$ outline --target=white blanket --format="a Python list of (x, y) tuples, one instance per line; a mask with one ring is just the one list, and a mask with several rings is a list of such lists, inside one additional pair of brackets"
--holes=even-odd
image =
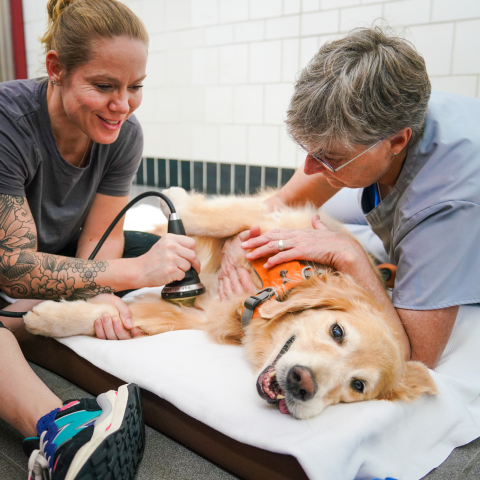
[(281, 414), (276, 406), (270, 406), (258, 396), (255, 385), (256, 377), (243, 357), (241, 348), (214, 344), (201, 331), (181, 331), (127, 341), (110, 342), (87, 337), (73, 337), (60, 341), (98, 367), (127, 382), (133, 382), (167, 400), (192, 417), (239, 441), (265, 449), (295, 456), (310, 478), (321, 480), (348, 480), (392, 477), (403, 480), (417, 480), (444, 461), (455, 447), (467, 443), (480, 436), (480, 351), (477, 340), (480, 336), (480, 306), (462, 307), (450, 341), (439, 365), (433, 373), (440, 395), (433, 397), (423, 397), (412, 405), (403, 402), (373, 401), (328, 407), (318, 418), (302, 421)]
[[(442, 359), (433, 374), (440, 393), (434, 397), (423, 397), (413, 404), (401, 402), (373, 401), (329, 407), (317, 418), (303, 422), (281, 414), (276, 406), (270, 406), (257, 396), (255, 384), (256, 378), (243, 356), (241, 348), (214, 344), (201, 331), (181, 331), (128, 341), (111, 342), (85, 337), (73, 337), (60, 341), (98, 367), (127, 382), (133, 382), (167, 400), (192, 417), (239, 441), (268, 450), (294, 455), (310, 478), (321, 480), (348, 480), (392, 477), (403, 480), (417, 480), (444, 461), (455, 447), (465, 444), (480, 436), (480, 347), (480, 306), (461, 307), (455, 327)], [(138, 220), (140, 209), (130, 216)]]

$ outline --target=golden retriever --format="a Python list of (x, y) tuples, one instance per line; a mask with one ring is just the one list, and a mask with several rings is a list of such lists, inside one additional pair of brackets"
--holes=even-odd
[[(130, 304), (134, 325), (150, 335), (181, 329), (203, 329), (218, 343), (243, 344), (246, 357), (258, 373), (257, 391), (268, 403), (278, 403), (281, 411), (302, 420), (314, 417), (329, 405), (375, 399), (412, 401), (423, 394), (436, 394), (436, 388), (427, 368), (422, 363), (403, 360), (397, 328), (374, 299), (350, 277), (323, 267), (323, 272), (301, 280), (297, 286), (281, 295), (279, 301), (271, 300), (259, 306), (259, 314), (242, 332), (241, 316), (248, 293), (221, 302), (217, 293), (217, 271), (220, 265), (222, 247), (227, 238), (258, 224), (262, 232), (275, 228), (311, 228), (311, 217), (317, 210), (311, 207), (293, 208), (285, 207), (268, 214), (259, 197), (218, 197), (208, 200), (204, 196), (194, 193), (189, 194), (179, 187), (164, 191), (173, 202), (184, 223), (187, 235), (197, 237), (197, 253), (202, 265), (201, 281), (207, 286), (207, 293), (197, 298), (192, 308), (172, 304), (152, 295), (138, 297)], [(119, 315), (113, 305), (96, 305), (80, 301), (59, 303), (47, 301), (35, 307), (25, 318), (26, 327), (31, 333), (50, 336), (94, 335), (94, 320), (104, 313)], [(341, 224), (320, 212), (322, 221), (331, 229), (349, 234)], [(260, 290), (263, 286), (244, 257), (240, 259), (250, 269), (253, 281)]]

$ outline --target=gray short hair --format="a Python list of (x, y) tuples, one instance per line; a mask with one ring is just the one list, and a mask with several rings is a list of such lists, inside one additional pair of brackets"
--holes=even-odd
[(412, 127), (412, 135), (407, 148), (415, 147), (423, 136), (427, 108), (431, 90), (424, 60), (411, 43), (379, 27), (353, 29), (346, 37), (324, 44), (300, 75), (295, 85), (295, 90), (287, 115), (286, 123), (290, 136), (300, 145), (315, 145), (319, 148), (313, 154), (338, 143), (348, 149), (355, 145), (370, 145), (407, 127)]

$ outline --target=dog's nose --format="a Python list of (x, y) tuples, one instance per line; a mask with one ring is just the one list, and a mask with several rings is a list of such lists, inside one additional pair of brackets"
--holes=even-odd
[(287, 376), (287, 390), (297, 399), (304, 401), (311, 399), (315, 395), (317, 388), (316, 383), (313, 376), (313, 372), (307, 367), (298, 365), (291, 368)]

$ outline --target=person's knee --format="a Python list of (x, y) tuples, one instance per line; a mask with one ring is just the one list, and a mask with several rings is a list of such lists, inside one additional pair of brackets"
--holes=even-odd
[(14, 345), (18, 346), (18, 342), (13, 332), (6, 326), (2, 324), (2, 327), (0, 327), (0, 350), (5, 351), (7, 351), (8, 347)]

